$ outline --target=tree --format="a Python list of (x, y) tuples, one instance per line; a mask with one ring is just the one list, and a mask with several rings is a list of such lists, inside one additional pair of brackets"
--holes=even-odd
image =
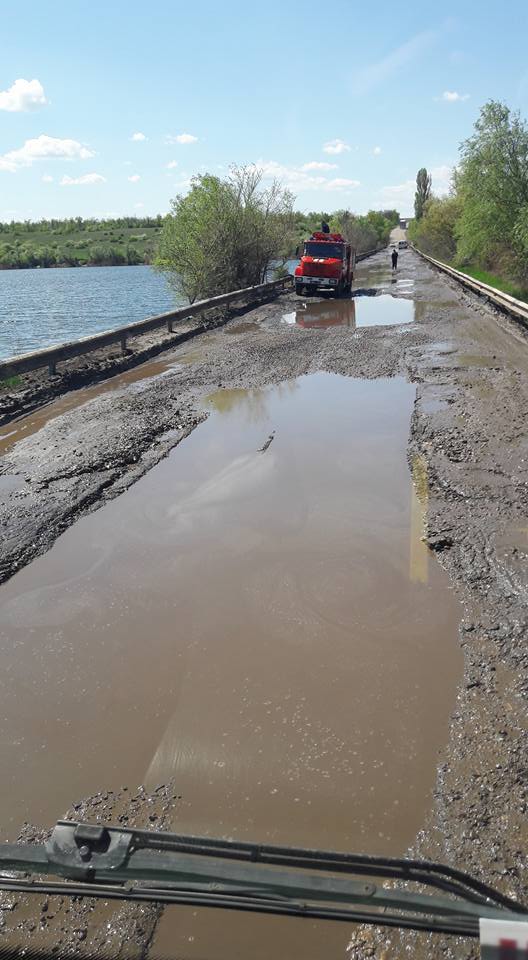
[(430, 199), (431, 193), (431, 185), (432, 181), (431, 177), (428, 173), (426, 168), (422, 168), (417, 172), (416, 183), (416, 188), (414, 206), (416, 220), (420, 220), (423, 215), (425, 204)]
[(168, 272), (171, 281), (191, 302), (260, 283), (264, 281), (273, 262), (287, 255), (294, 223), (292, 207), (294, 197), (276, 181), (263, 190), (261, 186), (262, 174), (255, 166), (233, 167), (229, 177), (223, 180), (208, 173), (192, 178), (190, 191), (185, 197), (177, 196), (171, 203), (171, 213), (165, 220), (162, 228), (157, 265)]
[(383, 215), (390, 223), (392, 227), (396, 227), (399, 225), (400, 217), (399, 211), (392, 209), (388, 209), (381, 211)]
[(526, 257), (528, 245), (528, 127), (519, 114), (511, 111), (505, 104), (490, 100), (482, 109), (473, 135), (461, 145), (461, 160), (457, 178), (457, 187), (462, 199), (462, 210), (459, 227), (458, 255), (461, 262), (472, 262), (489, 269), (496, 269), (517, 279), (527, 280), (528, 272)]
[[(331, 229), (342, 234), (352, 245), (358, 253), (374, 250), (381, 246), (386, 246), (389, 240), (390, 232), (394, 219), (398, 222), (399, 216), (396, 211), (378, 211), (370, 210), (367, 215), (359, 216), (354, 214), (347, 210), (337, 210), (330, 218)], [(391, 215), (390, 219), (385, 216), (387, 212)]]
[(457, 226), (461, 210), (461, 199), (454, 194), (448, 197), (440, 198), (432, 197), (426, 202), (421, 220), (413, 220), (409, 225), (408, 236), (424, 253), (448, 263), (455, 259), (457, 248)]

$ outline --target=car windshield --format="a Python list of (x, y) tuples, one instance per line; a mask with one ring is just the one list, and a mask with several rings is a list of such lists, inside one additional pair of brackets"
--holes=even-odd
[(342, 244), (326, 242), (305, 242), (304, 255), (316, 258), (324, 258), (343, 259), (343, 254), (344, 248)]

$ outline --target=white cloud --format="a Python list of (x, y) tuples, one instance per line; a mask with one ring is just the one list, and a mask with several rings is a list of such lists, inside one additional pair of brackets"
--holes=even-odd
[(143, 202), (138, 202), (134, 204), (134, 208), (137, 209), (141, 209), (145, 206)]
[(172, 170), (170, 169), (174, 169), (178, 166), (178, 162), (174, 160), (171, 160), (166, 166), (167, 169)]
[(327, 181), (323, 188), (326, 190), (346, 190), (355, 188), (360, 186), (360, 181), (346, 178), (335, 178)]
[(438, 196), (442, 196), (448, 194), (449, 192), (453, 175), (453, 167), (449, 165), (442, 165), (432, 168), (430, 171), (432, 179), (432, 191)]
[(130, 138), (131, 142), (142, 142), (147, 140), (148, 139), (144, 133), (140, 132), (134, 132)]
[(94, 173), (88, 173), (75, 178), (65, 175), (63, 176), (60, 182), (60, 186), (83, 185), (88, 185), (106, 182), (106, 178), (100, 174)]
[(389, 208), (395, 205), (402, 215), (410, 215), (414, 208), (414, 198), (416, 187), (416, 183), (414, 179), (410, 179), (400, 184), (383, 187), (379, 192), (376, 207)]
[(194, 143), (198, 141), (198, 137), (195, 136), (188, 133), (184, 133), (176, 135), (167, 135), (165, 138), (165, 144), (174, 144), (176, 143), (185, 145)]
[[(399, 184), (383, 187), (379, 192), (376, 207), (390, 207), (395, 205), (402, 215), (411, 215), (414, 208), (414, 200), (416, 188), (416, 179), (409, 179)], [(454, 168), (448, 165), (441, 165), (429, 169), (432, 179), (432, 191), (437, 196), (445, 196), (449, 191)]]
[(12, 112), (25, 112), (39, 108), (48, 104), (42, 85), (36, 78), (30, 81), (23, 79), (17, 79), (10, 88), (5, 91), (0, 91), (0, 110)]
[(46, 183), (50, 183), (53, 182), (54, 178), (50, 175), (46, 174), (42, 176), (42, 182)]
[(338, 165), (334, 163), (332, 163), (321, 161), (313, 161), (303, 164), (300, 169), (303, 171), (326, 170), (337, 169)]
[(382, 151), (381, 147), (379, 146), (375, 146), (373, 149), (373, 155), (376, 156), (377, 156), (381, 155)]
[(445, 90), (440, 98), (436, 98), (449, 103), (454, 102), (465, 101), (469, 99), (470, 94), (461, 94), (455, 91), (449, 91)]
[(334, 139), (334, 140), (327, 142), (323, 145), (323, 152), (333, 155), (337, 155), (351, 150), (351, 147), (342, 140), (338, 138)]
[(136, 174), (132, 175), (127, 178), (129, 182), (134, 183), (135, 183), (139, 182), (141, 178), (140, 175)]
[(8, 170), (13, 172), (20, 166), (31, 166), (35, 160), (46, 159), (67, 159), (67, 160), (91, 158), (96, 154), (75, 140), (54, 138), (44, 135), (25, 141), (23, 147), (9, 152), (0, 157), (0, 170)]
[(319, 173), (309, 172), (303, 167), (287, 166), (274, 161), (258, 161), (257, 166), (262, 172), (265, 179), (278, 179), (289, 189), (296, 193), (310, 190), (315, 191), (329, 191), (340, 190), (347, 191), (360, 185), (359, 181), (346, 178), (335, 178), (331, 179)]

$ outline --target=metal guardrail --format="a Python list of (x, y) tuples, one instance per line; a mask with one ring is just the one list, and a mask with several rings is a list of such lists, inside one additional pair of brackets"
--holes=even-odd
[[(356, 263), (361, 261), (381, 251), (377, 250), (373, 250), (369, 251), (356, 255)], [(379, 248), (382, 249), (384, 248)]]
[(412, 249), (425, 260), (452, 277), (458, 282), (472, 291), (487, 299), (488, 301), (513, 317), (528, 329), (528, 304), (513, 297), (481, 281), (475, 279), (450, 266), (425, 254), (412, 244)]
[(257, 300), (268, 292), (284, 287), (292, 282), (292, 277), (288, 276), (277, 280), (231, 292), (212, 298), (196, 302), (187, 306), (117, 328), (79, 339), (0, 361), (0, 380), (47, 366), (51, 375), (55, 374), (58, 362), (88, 353), (115, 343), (120, 343), (122, 351), (126, 352), (127, 339), (165, 326), (169, 333), (173, 333), (173, 324), (189, 317), (200, 315), (209, 310), (243, 300)]

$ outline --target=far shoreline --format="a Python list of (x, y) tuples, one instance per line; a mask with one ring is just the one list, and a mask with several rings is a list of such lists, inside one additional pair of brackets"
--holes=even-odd
[(58, 264), (26, 266), (12, 266), (0, 264), (0, 271), (8, 271), (25, 270), (23, 271), (40, 270), (69, 269), (104, 267), (125, 267), (123, 268), (142, 266), (155, 266), (150, 262), (144, 262), (135, 264), (121, 263), (104, 263), (82, 262), (84, 263), (64, 264)]

